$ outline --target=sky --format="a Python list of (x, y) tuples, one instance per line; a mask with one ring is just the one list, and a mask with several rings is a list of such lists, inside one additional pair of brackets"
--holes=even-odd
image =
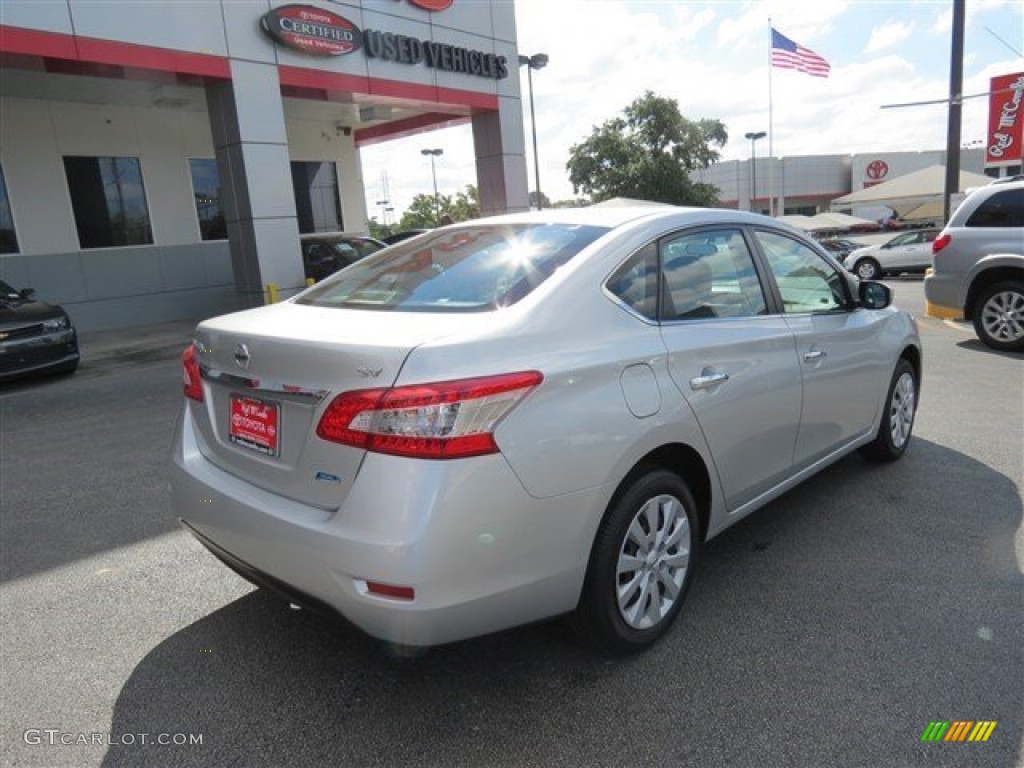
[[(744, 133), (769, 130), (769, 79), (772, 93), (771, 147), (774, 157), (945, 149), (947, 124), (947, 104), (882, 109), (883, 105), (946, 99), (949, 92), (953, 0), (888, 2), (877, 0), (768, 0), (697, 2), (675, 0), (516, 0), (518, 46), (521, 54), (548, 53), (549, 66), (533, 72), (541, 191), (552, 201), (576, 198), (566, 168), (570, 148), (587, 138), (594, 127), (617, 115), (646, 90), (677, 100), (684, 118), (722, 120), (731, 138), (721, 152), (721, 160), (749, 159), (751, 146)], [(436, 162), (438, 193), (452, 195), (476, 181), (472, 134), (468, 124), (363, 149), (362, 156), (368, 211), (380, 220), (381, 179), (386, 174), (394, 222), (416, 194), (432, 192), (430, 162), (419, 151), (428, 146), (445, 150)], [(966, 0), (964, 96), (987, 93), (990, 77), (1024, 71), (1024, 4), (1018, 0)], [(770, 67), (770, 27), (824, 57), (832, 67), (828, 79)], [(961, 144), (981, 146), (987, 129), (987, 97), (964, 99)], [(524, 67), (520, 71), (530, 190), (535, 189), (527, 79)], [(758, 157), (767, 154), (768, 138), (757, 145)]]

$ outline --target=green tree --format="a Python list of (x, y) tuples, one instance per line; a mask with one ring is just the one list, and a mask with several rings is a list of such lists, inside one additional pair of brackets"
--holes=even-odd
[(584, 192), (595, 202), (617, 197), (626, 197), (680, 205), (714, 206), (718, 202), (716, 186), (691, 181), (689, 172), (710, 166), (720, 155), (716, 148), (724, 146), (728, 138), (724, 125), (718, 120), (691, 121), (681, 115), (677, 101), (648, 92), (627, 106), (621, 115), (593, 128), (590, 137), (571, 148), (567, 169), (575, 192)]
[(411, 229), (432, 228), (443, 223), (452, 223), (480, 217), (478, 191), (474, 185), (467, 185), (464, 191), (456, 193), (455, 197), (439, 194), (436, 203), (433, 194), (420, 194), (415, 196), (409, 207), (404, 213), (395, 231), (399, 231)]

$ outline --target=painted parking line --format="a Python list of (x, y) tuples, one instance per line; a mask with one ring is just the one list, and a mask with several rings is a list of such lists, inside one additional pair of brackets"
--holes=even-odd
[(971, 335), (974, 335), (974, 328), (972, 323), (965, 321), (960, 321), (948, 319), (941, 322), (949, 328)]

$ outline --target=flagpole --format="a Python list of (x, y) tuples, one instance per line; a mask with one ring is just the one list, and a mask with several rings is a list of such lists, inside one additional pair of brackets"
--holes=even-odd
[(772, 25), (770, 16), (769, 19), (769, 75), (768, 92), (769, 96), (768, 163), (768, 189), (769, 215), (774, 217), (775, 213), (774, 182), (774, 153), (773, 149), (774, 135), (773, 114), (772, 63), (771, 34)]

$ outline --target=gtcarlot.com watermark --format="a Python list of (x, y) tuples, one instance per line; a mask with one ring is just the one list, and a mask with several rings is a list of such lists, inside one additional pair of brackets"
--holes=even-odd
[(93, 732), (66, 732), (59, 729), (26, 729), (23, 734), (23, 741), (29, 745), (68, 746), (131, 746), (138, 745), (179, 746), (194, 746), (203, 744), (203, 734), (181, 733), (125, 733), (121, 734)]

